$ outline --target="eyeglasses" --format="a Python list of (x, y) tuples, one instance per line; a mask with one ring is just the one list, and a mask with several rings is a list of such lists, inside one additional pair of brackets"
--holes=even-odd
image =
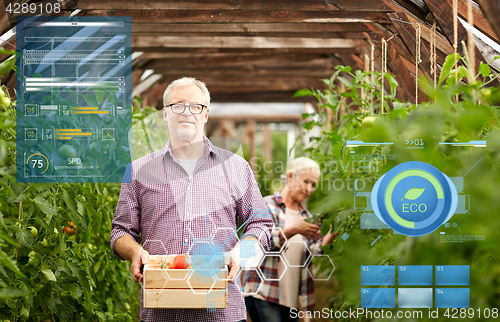
[(193, 104), (185, 105), (181, 103), (174, 103), (166, 106), (170, 107), (172, 112), (175, 114), (180, 114), (184, 113), (185, 110), (188, 106), (190, 111), (193, 115), (196, 114), (201, 114), (204, 108), (208, 107), (207, 106), (202, 104)]

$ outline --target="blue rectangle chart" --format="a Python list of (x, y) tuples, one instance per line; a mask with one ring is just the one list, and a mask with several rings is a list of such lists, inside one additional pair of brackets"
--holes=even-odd
[(470, 292), (469, 288), (435, 288), (435, 308), (469, 308), (470, 304)]
[(433, 288), (398, 288), (398, 308), (432, 308), (433, 303), (432, 299), (433, 295)]
[(361, 268), (361, 285), (395, 285), (395, 266), (391, 265), (392, 266), (365, 265), (362, 265)]
[(436, 266), (435, 271), (435, 285), (469, 285), (470, 281), (470, 267), (467, 265), (439, 265), (441, 266)]
[(425, 266), (427, 265), (398, 265), (398, 285), (433, 285), (432, 273), (433, 275), (433, 268), (431, 265)]
[(395, 308), (395, 288), (361, 288), (361, 308)]

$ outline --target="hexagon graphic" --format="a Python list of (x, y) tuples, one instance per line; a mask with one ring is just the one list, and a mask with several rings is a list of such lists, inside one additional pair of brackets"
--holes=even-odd
[(215, 238), (227, 244), (228, 245), (236, 245), (239, 241), (240, 240), (238, 236), (238, 235), (233, 228), (229, 227), (217, 227), (211, 237)]
[(239, 244), (236, 246), (232, 252), (236, 260), (241, 268), (257, 268), (264, 255), (264, 251), (259, 241), (254, 239), (252, 235), (241, 239)]
[(142, 244), (142, 248), (148, 251), (149, 255), (167, 255), (167, 249), (161, 240), (145, 240)]
[[(285, 241), (279, 250), (271, 250), (268, 252), (266, 253), (275, 254), (280, 254), (283, 250), (288, 240), (287, 239), (283, 233), (282, 229), (280, 227), (274, 226), (270, 229), (271, 237), (271, 248), (274, 243), (273, 240), (273, 234), (277, 234), (275, 233), (280, 232), (282, 233), (277, 235), (283, 235)], [(261, 236), (260, 234), (259, 239), (261, 239), (262, 235)]]
[(238, 275), (237, 280), (239, 280), (244, 272), (245, 271), (255, 271), (257, 275), (257, 276), (260, 281), (258, 285), (257, 290), (254, 291), (256, 292), (244, 292), (243, 286), (241, 286), (240, 291), (243, 295), (253, 295), (257, 294), (259, 290), (263, 284), (264, 280), (261, 273), (260, 274), (259, 269), (253, 268), (248, 268), (246, 269), (241, 269)]
[(329, 273), (327, 273), (327, 278), (315, 278), (310, 269), (313, 266), (308, 266), (307, 269), (312, 278), (317, 281), (325, 281), (329, 280), (335, 269), (334, 263), (328, 255), (322, 254), (324, 255), (312, 255), (310, 258), (310, 262), (312, 262), (313, 261), (315, 257), (327, 257), (328, 259), (327, 263), (329, 264), (327, 265), (331, 265), (331, 271), (329, 267), (328, 269)]
[(286, 271), (287, 271), (288, 267), (285, 262), (284, 269), (281, 274), (278, 278), (273, 278), (268, 275), (270, 274), (267, 274), (267, 278), (265, 273), (262, 269), (262, 266), (266, 260), (267, 258), (274, 257), (278, 257), (279, 262), (280, 261), (283, 261), (281, 255), (277, 254), (266, 254), (262, 260), (261, 264), (260, 264), (258, 269), (260, 272), (265, 281), (279, 281), (283, 276)]
[[(284, 260), (286, 261), (286, 265), (290, 267), (305, 267), (307, 264), (311, 255), (311, 252), (308, 247), (306, 242), (302, 240), (303, 241), (293, 241), (289, 240), (286, 245), (286, 246), (281, 255)], [(298, 264), (296, 263), (291, 263), (289, 262), (293, 259), (289, 257), (291, 253), (286, 251), (291, 247), (300, 247), (300, 245), (303, 245), (307, 251), (308, 254), (306, 259), (303, 263), (302, 260), (303, 256), (302, 255), (300, 260), (302, 262)], [(299, 253), (302, 253), (302, 249), (301, 252)]]
[(193, 239), (204, 238), (208, 237), (213, 235), (217, 228), (210, 216), (206, 214), (192, 214), (189, 218), (188, 226), (188, 230)]
[[(239, 274), (241, 270), (241, 268), (237, 260), (235, 259), (233, 254), (231, 253), (229, 253), (231, 257), (231, 261), (233, 261), (237, 266), (237, 270), (232, 279), (224, 278), (220, 278), (217, 273), (215, 276), (215, 278), (219, 281), (227, 281), (234, 282)], [(230, 269), (230, 266), (227, 268)], [(228, 273), (229, 275), (229, 270)]]
[[(211, 292), (216, 282), (216, 279), (212, 276), (203, 276), (193, 269), (192, 270), (188, 270), (189, 272), (189, 276), (187, 280), (187, 282), (191, 289), (194, 294), (207, 294)], [(204, 290), (200, 292), (200, 285), (202, 286)], [(195, 287), (192, 286), (196, 283)], [(198, 289), (198, 291), (195, 290)]]
[[(143, 254), (141, 250), (145, 250), (146, 247), (150, 250), (148, 252), (150, 256), (153, 255), (159, 255), (163, 256), (167, 254), (167, 250), (165, 246), (161, 240), (145, 240), (140, 251), (139, 252), (139, 256), (140, 254), (142, 260), (144, 260)], [(165, 279), (165, 283), (164, 284), (161, 288), (165, 288), (165, 286), (168, 282), (168, 277), (166, 274), (165, 270), (161, 270), (162, 273)], [(143, 288), (144, 286), (144, 282), (141, 278), (141, 284)]]
[(203, 276), (213, 276), (219, 273), (224, 266), (224, 250), (226, 250), (224, 243), (212, 237), (206, 237), (195, 240), (191, 245), (188, 251), (188, 253), (191, 259), (192, 268)]

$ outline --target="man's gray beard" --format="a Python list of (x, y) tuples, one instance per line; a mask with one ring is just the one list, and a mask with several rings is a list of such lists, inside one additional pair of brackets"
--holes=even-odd
[(201, 128), (198, 132), (197, 129), (192, 129), (194, 130), (188, 129), (177, 129), (176, 134), (176, 135), (180, 140), (184, 141), (189, 142), (196, 138), (200, 132), (201, 130)]

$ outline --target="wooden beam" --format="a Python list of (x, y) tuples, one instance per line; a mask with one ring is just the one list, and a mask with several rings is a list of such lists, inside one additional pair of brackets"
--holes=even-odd
[(376, 22), (381, 23), (388, 22), (386, 14), (381, 12), (350, 12), (340, 11), (318, 12), (296, 11), (210, 11), (185, 10), (98, 10), (82, 11), (80, 15), (95, 16), (132, 16), (132, 23), (238, 23), (246, 23), (250, 22), (257, 23), (276, 23), (299, 22), (321, 22), (338, 23), (369, 22)]
[(92, 10), (115, 10), (119, 9), (136, 10), (207, 10), (234, 11), (238, 10), (253, 11), (287, 10), (294, 11), (368, 11), (372, 12), (379, 11), (386, 12), (392, 9), (383, 1), (361, 0), (354, 1), (350, 0), (329, 0), (325, 1), (315, 0), (289, 1), (285, 0), (239, 0), (227, 2), (217, 1), (194, 1), (190, 0), (172, 1), (164, 1), (158, 0), (146, 1), (131, 1), (109, 0), (105, 1), (95, 0), (85, 0), (87, 1), (74, 2), (70, 5), (66, 5), (65, 8), (71, 10), (77, 9)]
[[(140, 51), (144, 53), (141, 57), (155, 58), (164, 55), (171, 57), (174, 54), (179, 54), (183, 57), (192, 57), (209, 56), (212, 54), (218, 54), (227, 53), (244, 55), (249, 54), (272, 55), (291, 53), (289, 54), (331, 54), (344, 53), (348, 54), (361, 52), (358, 48), (184, 48), (178, 47), (180, 48), (146, 47), (134, 47), (132, 51)], [(149, 56), (148, 53), (151, 53), (154, 57)]]
[(132, 47), (149, 47), (200, 48), (357, 48), (368, 45), (363, 40), (335, 39), (319, 39), (301, 38), (279, 37), (216, 37), (212, 36), (202, 37), (159, 36), (142, 36), (132, 38)]
[(367, 24), (371, 31), (372, 31), (369, 35), (374, 43), (378, 45), (375, 46), (376, 57), (380, 57), (380, 45), (382, 38), (388, 40), (386, 39), (391, 39), (389, 42), (391, 46), (395, 47), (399, 53), (408, 59), (412, 59), (412, 55), (409, 51), (404, 42), (398, 37), (392, 37), (396, 34), (391, 32), (387, 29), (378, 24)]
[[(444, 2), (439, 0), (423, 0), (427, 5), (433, 14), (437, 22), (447, 37), (450, 44), (453, 45), (454, 40), (453, 21), (453, 13), (452, 6), (449, 5), (448, 1)], [(467, 32), (459, 21), (457, 25), (458, 29), (457, 31), (458, 41), (458, 51), (463, 58), (464, 55), (463, 48), (460, 41), (464, 41), (467, 45), (468, 41)], [(475, 51), (475, 70), (478, 71), (479, 65), (481, 60), (486, 62), (484, 58), (478, 48), (474, 45)]]
[(6, 10), (6, 8), (3, 1), (0, 1), (0, 25), (0, 35), (2, 35), (8, 30), (10, 25), (10, 21), (9, 16)]
[(256, 123), (299, 123), (303, 120), (301, 115), (292, 115), (288, 114), (280, 115), (233, 115), (213, 116), (209, 114), (209, 122), (216, 121), (218, 122), (222, 120), (229, 120), (238, 123), (250, 121), (254, 121)]
[[(484, 0), (477, 0), (483, 12), (491, 26), (494, 31), (497, 41), (500, 37), (500, 1)], [(474, 16), (474, 22), (477, 20)], [(492, 37), (491, 35), (488, 36)]]
[(200, 57), (166, 59), (154, 59), (142, 66), (143, 69), (153, 69), (159, 71), (167, 69), (231, 69), (236, 68), (250, 70), (268, 68), (272, 69), (289, 68), (322, 68), (327, 69), (333, 65), (331, 58), (323, 55), (309, 54), (300, 55), (289, 54), (271, 56), (267, 55), (255, 55), (239, 57), (237, 55), (217, 57), (208, 57), (204, 58)]
[(336, 70), (333, 65), (332, 67), (327, 69), (293, 68), (271, 69), (257, 68), (253, 70), (238, 69), (238, 68), (222, 70), (216, 68), (210, 69), (169, 69), (155, 70), (154, 74), (161, 74), (166, 77), (179, 78), (188, 75), (195, 78), (215, 77), (224, 78), (235, 78), (244, 76), (245, 77), (259, 78), (266, 77), (291, 77), (299, 75), (306, 75), (311, 78), (321, 79), (322, 78), (329, 78)]
[(359, 32), (370, 31), (365, 24), (355, 23), (268, 23), (181, 23), (136, 23), (132, 24), (132, 33), (146, 32), (149, 33), (173, 33), (202, 32), (206, 33), (213, 32), (218, 32), (222, 33), (229, 32), (248, 33), (287, 32), (291, 33), (316, 32)]
[[(409, 23), (408, 19), (405, 13), (401, 12), (395, 13), (388, 13), (388, 15), (401, 38), (406, 45), (408, 49), (412, 54), (414, 61), (416, 58), (416, 30), (413, 25)], [(422, 61), (419, 65), (420, 68), (429, 79), (432, 79), (431, 68), (430, 61), (425, 57), (430, 57), (430, 53), (425, 46), (421, 46), (420, 55)]]
[[(482, 6), (481, 2), (489, 2), (489, 6), (487, 10), (481, 11), (480, 7), (473, 3), (473, 13), (474, 27), (479, 30), (498, 43), (500, 43), (500, 39), (499, 37), (483, 14), (484, 13), (492, 15), (498, 15), (500, 12), (500, 5), (497, 0), (490, 0), (488, 1), (479, 1), (480, 5)], [(457, 7), (458, 15), (467, 22), (468, 17), (467, 4), (468, 0), (458, 0), (458, 5)], [(448, 4), (452, 8), (452, 0), (447, 0)], [(496, 11), (494, 6), (497, 6)]]
[(366, 39), (365, 33), (357, 32), (263, 32), (254, 32), (250, 33), (238, 32), (211, 32), (207, 33), (203, 32), (168, 33), (140, 32), (142, 33), (134, 33), (133, 38), (140, 38), (154, 35), (155, 37), (174, 36), (185, 38), (190, 37), (203, 37), (201, 38), (210, 37), (242, 37), (246, 39), (256, 37), (290, 38), (309, 38), (346, 39)]
[(304, 97), (292, 98), (296, 91), (271, 91), (261, 90), (253, 92), (228, 92), (222, 91), (218, 92), (211, 89), (211, 96), (213, 102), (303, 102), (314, 103), (316, 99), (313, 97)]

